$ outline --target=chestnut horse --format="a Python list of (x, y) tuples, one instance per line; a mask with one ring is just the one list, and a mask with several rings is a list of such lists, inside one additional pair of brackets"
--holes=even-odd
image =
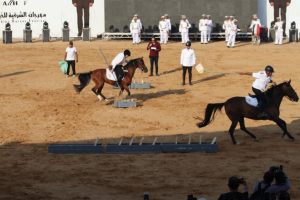
[(214, 118), (215, 112), (222, 109), (222, 107), (225, 107), (225, 111), (228, 117), (232, 121), (229, 131), (233, 144), (236, 144), (236, 141), (234, 137), (234, 131), (238, 123), (240, 124), (240, 128), (254, 139), (257, 137), (245, 128), (244, 117), (256, 120), (270, 120), (275, 122), (283, 131), (283, 138), (286, 134), (290, 139), (294, 140), (294, 137), (289, 133), (287, 129), (286, 122), (279, 117), (280, 113), (279, 108), (282, 101), (283, 97), (288, 97), (289, 100), (296, 102), (298, 102), (299, 99), (297, 94), (291, 85), (291, 80), (271, 87), (265, 93), (268, 100), (268, 104), (264, 111), (268, 114), (263, 118), (259, 118), (258, 115), (260, 111), (257, 107), (251, 106), (247, 104), (244, 97), (233, 97), (229, 99), (223, 103), (216, 103), (207, 105), (205, 113), (205, 117), (203, 121), (196, 124), (199, 128), (207, 126)]
[[(92, 89), (92, 90), (101, 102), (102, 99), (106, 100), (106, 97), (102, 94), (102, 90), (104, 86), (105, 82), (111, 85), (116, 85), (116, 81), (109, 80), (106, 76), (106, 69), (97, 69), (95, 70), (87, 73), (83, 73), (79, 74), (78, 79), (80, 83), (80, 85), (73, 85), (76, 92), (80, 93), (89, 83), (91, 79), (92, 79), (95, 84), (95, 85)], [(145, 65), (143, 58), (137, 58), (129, 61), (124, 67), (124, 69), (128, 71), (125, 74), (123, 79), (121, 82), (119, 96), (123, 93), (124, 89), (128, 92), (128, 96), (130, 96), (130, 92), (128, 87), (131, 83), (135, 72), (137, 68), (141, 69), (142, 72), (147, 73), (148, 71), (147, 67)]]

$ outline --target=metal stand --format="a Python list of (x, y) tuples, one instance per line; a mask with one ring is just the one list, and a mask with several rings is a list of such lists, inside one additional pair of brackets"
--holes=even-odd
[(82, 40), (85, 41), (90, 41), (90, 28), (83, 28), (83, 36)]
[(62, 41), (64, 42), (68, 42), (70, 39), (70, 29), (68, 28), (63, 28), (62, 31)]
[(289, 29), (289, 42), (298, 42), (298, 29)]
[(3, 43), (5, 44), (12, 43), (12, 31), (10, 30), (4, 30), (3, 33)]
[(27, 29), (23, 30), (23, 42), (27, 43), (31, 43), (32, 41), (32, 30), (25, 30)]
[(49, 42), (50, 40), (50, 29), (43, 29), (42, 31), (43, 35), (42, 33), (43, 42)]

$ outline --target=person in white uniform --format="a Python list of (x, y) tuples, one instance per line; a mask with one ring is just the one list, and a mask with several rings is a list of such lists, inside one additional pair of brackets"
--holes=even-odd
[(250, 27), (249, 27), (252, 33), (252, 39), (253, 45), (258, 44), (259, 46), (260, 42), (260, 26), (261, 28), (260, 18), (259, 20), (256, 14), (254, 14), (252, 19)]
[(236, 37), (237, 31), (237, 21), (238, 20), (234, 19), (230, 26), (229, 39), (228, 37), (227, 47), (230, 48), (234, 48), (235, 44)]
[(277, 20), (274, 26), (275, 30), (275, 43), (274, 41), (275, 45), (276, 45), (280, 44), (281, 46), (283, 39), (283, 23), (285, 22), (281, 21), (280, 17), (277, 17)]
[(188, 40), (189, 42), (189, 29), (191, 26), (188, 20), (185, 15), (182, 15), (182, 19), (181, 19), (179, 27), (179, 31), (181, 34), (182, 39), (182, 43), (185, 44)]
[(210, 42), (211, 40), (211, 35), (213, 28), (213, 22), (210, 15), (207, 15), (207, 41)]
[(229, 36), (230, 25), (231, 23), (228, 16), (225, 16), (225, 20), (224, 21), (222, 29), (223, 28), (225, 32), (225, 42), (228, 42)]
[(258, 108), (259, 108), (261, 112), (258, 115), (259, 119), (261, 117), (267, 117), (268, 115), (264, 111), (268, 104), (266, 96), (264, 92), (267, 90), (268, 84), (273, 82), (272, 77), (272, 73), (273, 75), (274, 71), (273, 67), (268, 65), (269, 66), (266, 66), (264, 71), (260, 71), (255, 73), (243, 72), (242, 72), (238, 74), (245, 75), (249, 75), (255, 78), (255, 80), (252, 85), (252, 90), (255, 94), (258, 101)]
[(138, 44), (140, 41), (140, 26), (139, 22), (138, 22), (136, 17), (135, 16), (130, 25), (130, 29), (132, 36), (133, 40), (132, 43), (134, 44)]
[(183, 71), (183, 76), (182, 85), (185, 85), (185, 81), (186, 71), (188, 71), (189, 75), (189, 85), (192, 85), (192, 67), (195, 65), (196, 61), (195, 51), (192, 49), (191, 48), (191, 42), (189, 41), (187, 42), (186, 43), (186, 48), (182, 50), (181, 54), (181, 58), (180, 63), (182, 65)]
[(125, 51), (118, 54), (117, 55), (112, 61), (110, 66), (108, 67), (113, 71), (116, 73), (116, 78), (119, 85), (121, 85), (121, 82), (124, 75), (123, 66), (125, 66), (127, 63), (126, 57), (127, 59), (130, 55), (131, 57), (131, 53), (127, 48)]
[(141, 41), (141, 33), (143, 29), (141, 20), (138, 15), (139, 14), (134, 14), (133, 18), (131, 22), (135, 21), (133, 20), (136, 19), (139, 26), (139, 32), (138, 43), (142, 42)]
[(167, 43), (168, 29), (167, 23), (165, 19), (165, 16), (161, 16), (160, 22), (159, 22), (160, 38), (160, 42), (161, 44), (165, 44)]
[(201, 33), (201, 44), (206, 44), (207, 42), (207, 19), (205, 14), (202, 14), (202, 18), (199, 21), (199, 30)]
[(167, 41), (168, 43), (168, 39), (171, 33), (172, 25), (171, 26), (171, 21), (168, 14), (163, 15), (165, 16), (165, 20), (167, 25), (168, 34), (167, 35)]

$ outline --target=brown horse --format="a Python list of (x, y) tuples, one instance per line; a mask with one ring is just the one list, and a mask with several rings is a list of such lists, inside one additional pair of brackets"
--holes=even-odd
[[(80, 93), (89, 83), (91, 79), (92, 79), (95, 84), (95, 85), (92, 89), (92, 90), (99, 99), (101, 101), (102, 99), (106, 100), (106, 97), (102, 94), (102, 90), (104, 86), (105, 82), (111, 85), (115, 85), (117, 81), (114, 81), (107, 79), (106, 74), (106, 69), (97, 69), (95, 70), (87, 73), (83, 73), (79, 74), (78, 79), (80, 83), (80, 85), (73, 85), (76, 92)], [(130, 91), (128, 87), (131, 83), (134, 75), (137, 68), (141, 69), (142, 72), (147, 73), (148, 71), (147, 67), (145, 65), (143, 58), (137, 58), (129, 61), (124, 68), (126, 71), (123, 79), (121, 82), (119, 95), (123, 94), (124, 88), (127, 92), (129, 97), (130, 95)]]
[(298, 102), (299, 99), (297, 94), (291, 85), (291, 80), (271, 87), (265, 93), (269, 103), (265, 110), (268, 115), (263, 118), (259, 118), (258, 115), (260, 111), (257, 107), (251, 106), (247, 104), (244, 97), (233, 97), (229, 99), (224, 103), (207, 104), (205, 113), (205, 117), (203, 121), (197, 124), (198, 128), (204, 127), (210, 123), (214, 118), (215, 112), (222, 109), (222, 107), (225, 107), (225, 111), (228, 117), (232, 121), (229, 131), (233, 144), (236, 144), (236, 141), (234, 137), (234, 131), (238, 123), (240, 124), (240, 128), (254, 139), (257, 137), (245, 128), (244, 117), (256, 120), (270, 120), (275, 122), (283, 131), (283, 138), (286, 134), (290, 139), (294, 140), (294, 137), (289, 133), (287, 129), (286, 122), (279, 117), (280, 113), (279, 108), (282, 101), (283, 97), (287, 96), (290, 101)]

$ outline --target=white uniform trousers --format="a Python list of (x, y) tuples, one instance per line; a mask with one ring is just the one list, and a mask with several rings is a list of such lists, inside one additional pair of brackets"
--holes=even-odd
[(207, 31), (207, 40), (209, 43), (211, 39), (211, 35), (212, 29), (210, 26)]
[(225, 42), (228, 42), (230, 33), (230, 30), (227, 30), (226, 28), (225, 33)]
[(237, 33), (230, 33), (229, 36), (227, 44), (228, 47), (234, 47), (235, 46), (236, 34)]
[(139, 33), (132, 33), (133, 42), (131, 43), (135, 44), (140, 43), (140, 38)]
[(202, 43), (206, 44), (207, 42), (207, 30), (202, 30), (201, 33), (201, 43)]
[(168, 40), (168, 34), (166, 30), (161, 30), (160, 33), (160, 43), (162, 44), (166, 44)]
[(283, 30), (281, 29), (277, 30), (275, 32), (275, 44), (282, 44), (283, 38)]
[(181, 32), (182, 42), (183, 43), (187, 43), (185, 42), (189, 41), (189, 33), (187, 32)]

